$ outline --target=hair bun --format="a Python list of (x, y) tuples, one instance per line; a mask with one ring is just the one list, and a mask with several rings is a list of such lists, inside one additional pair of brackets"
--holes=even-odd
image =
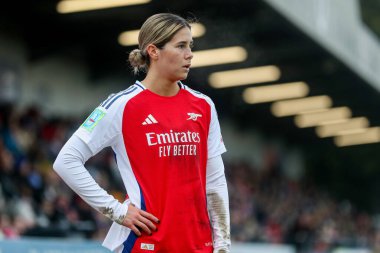
[(146, 57), (145, 57), (140, 49), (135, 49), (131, 51), (129, 55), (129, 62), (133, 69), (133, 71), (136, 75), (140, 69), (146, 69)]

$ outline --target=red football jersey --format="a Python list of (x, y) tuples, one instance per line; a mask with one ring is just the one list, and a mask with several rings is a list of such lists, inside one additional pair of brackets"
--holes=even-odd
[(210, 98), (180, 83), (181, 90), (175, 96), (169, 97), (160, 96), (145, 88), (139, 81), (126, 90), (111, 96), (98, 107), (76, 133), (81, 139), (87, 143), (94, 154), (106, 146), (111, 146), (116, 154), (117, 164), (131, 202), (138, 207), (151, 213), (161, 220), (157, 226), (158, 230), (150, 235), (143, 233), (141, 237), (137, 237), (131, 230), (116, 223), (113, 224), (105, 240), (104, 245), (112, 250), (125, 253), (169, 252), (178, 253), (209, 253), (213, 252), (212, 241), (212, 230), (207, 212), (206, 185), (206, 167), (207, 159), (219, 155), (225, 151), (215, 108)]

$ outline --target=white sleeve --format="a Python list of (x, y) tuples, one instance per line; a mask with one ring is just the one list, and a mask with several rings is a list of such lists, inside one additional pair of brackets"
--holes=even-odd
[(225, 145), (224, 145), (220, 127), (218, 119), (218, 116), (214, 105), (212, 101), (210, 99), (209, 101), (211, 108), (211, 118), (209, 130), (208, 141), (208, 159), (220, 155), (226, 151)]
[(122, 119), (122, 114), (123, 110), (119, 110), (122, 104), (117, 101), (111, 107), (107, 109), (100, 106), (96, 108), (78, 129), (74, 134), (80, 138), (90, 149), (93, 156), (105, 147), (113, 145), (117, 139), (117, 137), (121, 135)]
[(121, 203), (99, 186), (84, 166), (84, 164), (92, 155), (92, 154), (88, 146), (77, 136), (73, 135), (67, 142), (61, 150), (54, 163), (53, 168), (72, 190), (76, 192), (85, 202), (114, 221), (121, 224), (128, 210), (129, 200)]
[(231, 241), (230, 238), (230, 218), (229, 207), (228, 192), (226, 180), (224, 172), (224, 166), (223, 161), (221, 155), (208, 159), (207, 163), (206, 182), (207, 206), (213, 231), (213, 237), (214, 253), (223, 252), (230, 252)]

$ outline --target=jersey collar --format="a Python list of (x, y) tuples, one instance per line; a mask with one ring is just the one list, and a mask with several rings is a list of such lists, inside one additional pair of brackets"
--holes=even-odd
[[(146, 90), (146, 88), (140, 81), (136, 80), (135, 83), (135, 85), (142, 89), (142, 90)], [(181, 89), (185, 89), (185, 85), (180, 81), (177, 82), (177, 83), (180, 88)]]

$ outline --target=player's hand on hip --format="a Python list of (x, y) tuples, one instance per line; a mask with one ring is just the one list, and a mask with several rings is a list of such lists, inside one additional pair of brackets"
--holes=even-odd
[(137, 236), (141, 236), (141, 232), (140, 229), (150, 235), (152, 234), (152, 231), (156, 231), (158, 229), (157, 228), (154, 223), (159, 223), (159, 219), (157, 218), (153, 215), (136, 207), (133, 203), (128, 206), (128, 210), (126, 216), (121, 224), (131, 229)]

